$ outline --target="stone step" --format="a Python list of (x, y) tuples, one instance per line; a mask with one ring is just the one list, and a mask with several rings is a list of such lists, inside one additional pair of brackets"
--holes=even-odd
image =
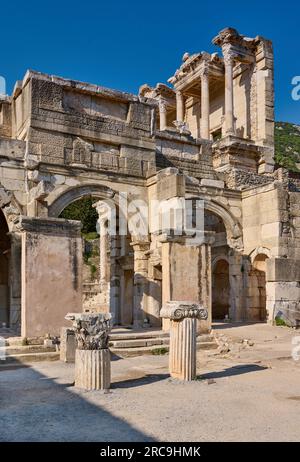
[(44, 338), (41, 337), (29, 338), (24, 339), (24, 338), (20, 336), (15, 336), (17, 337), (9, 337), (5, 339), (5, 345), (8, 346), (29, 346), (34, 345), (34, 346), (38, 345), (43, 346)]
[(7, 346), (3, 348), (0, 348), (0, 355), (3, 350), (4, 350), (6, 355), (24, 354), (35, 353), (40, 353), (55, 352), (56, 348), (54, 344), (53, 347), (49, 347), (42, 345), (33, 345), (19, 346), (15, 345), (17, 346)]
[(136, 340), (158, 338), (162, 339), (163, 338), (168, 338), (170, 333), (161, 331), (161, 332), (150, 333), (144, 332), (146, 333), (134, 333), (116, 334), (112, 333), (110, 336), (110, 341)]
[[(159, 336), (156, 332), (155, 336), (151, 335), (150, 333), (146, 334), (139, 334), (111, 335), (110, 340), (110, 346), (114, 348), (124, 348), (143, 347), (168, 344), (169, 342), (169, 336), (168, 332), (159, 332)], [(214, 339), (211, 335), (207, 334), (203, 334), (197, 337), (197, 343), (202, 343), (204, 342), (209, 343), (213, 343)]]
[(144, 347), (158, 345), (168, 344), (169, 343), (169, 339), (170, 338), (166, 337), (165, 338), (161, 337), (162, 338), (148, 338), (132, 339), (128, 339), (113, 341), (110, 342), (110, 346), (114, 348), (125, 348)]
[(23, 354), (10, 354), (6, 356), (4, 360), (0, 360), (0, 367), (4, 367), (8, 364), (14, 364), (18, 363), (25, 364), (40, 361), (54, 361), (59, 360), (59, 352), (54, 351), (56, 352), (27, 353)]
[[(118, 348), (112, 347), (110, 348), (111, 352), (117, 356), (125, 358), (127, 357), (131, 357), (143, 355), (167, 354), (169, 350), (169, 343), (165, 343), (160, 345), (144, 346), (135, 346)], [(197, 342), (197, 350), (206, 350), (217, 349), (218, 347), (217, 343), (213, 340), (214, 341), (201, 342)]]

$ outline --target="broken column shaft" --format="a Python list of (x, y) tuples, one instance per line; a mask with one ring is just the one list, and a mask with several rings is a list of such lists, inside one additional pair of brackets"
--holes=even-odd
[(73, 321), (77, 343), (77, 347), (75, 355), (75, 386), (88, 390), (106, 390), (110, 388), (111, 373), (110, 356), (110, 352), (108, 346), (109, 334), (111, 326), (111, 313), (75, 313), (66, 315), (66, 319)]

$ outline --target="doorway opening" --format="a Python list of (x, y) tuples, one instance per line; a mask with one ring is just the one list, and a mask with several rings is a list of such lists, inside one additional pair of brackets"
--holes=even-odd
[(212, 316), (213, 320), (223, 320), (229, 315), (230, 299), (229, 269), (229, 265), (227, 261), (223, 259), (219, 259), (215, 265), (212, 275)]

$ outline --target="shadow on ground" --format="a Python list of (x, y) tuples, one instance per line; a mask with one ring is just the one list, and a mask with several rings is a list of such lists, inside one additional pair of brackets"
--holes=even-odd
[(131, 379), (127, 379), (123, 381), (117, 381), (113, 383), (112, 383), (111, 387), (112, 389), (119, 388), (131, 388), (144, 385), (150, 384), (166, 379), (170, 377), (169, 374), (151, 374), (139, 378)]
[[(91, 442), (136, 441), (149, 442), (155, 440), (139, 430), (124, 420), (115, 416), (104, 408), (101, 404), (109, 406), (111, 397), (114, 397), (114, 391), (106, 395), (101, 392), (86, 392), (74, 389), (71, 382), (73, 378), (71, 369), (66, 383), (57, 383), (54, 376), (50, 377), (42, 374), (33, 367), (19, 367), (15, 366), (0, 369), (0, 416), (1, 426), (0, 441), (14, 442), (19, 441), (52, 441), (57, 442), (66, 441)], [(114, 384), (114, 388), (120, 387), (135, 386), (134, 382), (127, 384), (122, 382), (118, 384)], [(148, 383), (163, 378), (155, 376), (142, 379)], [(96, 399), (100, 404), (91, 402)], [(145, 383), (140, 380), (139, 384)]]
[(259, 366), (255, 364), (242, 364), (244, 365), (239, 365), (228, 368), (221, 371), (207, 373), (199, 376), (199, 379), (203, 380), (206, 379), (211, 379), (227, 377), (239, 375), (253, 372), (262, 371), (268, 369), (268, 368), (263, 366)]

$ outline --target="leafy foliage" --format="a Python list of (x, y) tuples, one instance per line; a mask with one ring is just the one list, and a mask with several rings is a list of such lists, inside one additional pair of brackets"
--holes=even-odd
[(300, 126), (295, 125), (290, 123), (282, 122), (275, 122), (275, 161), (279, 166), (284, 167), (292, 171), (296, 172), (300, 172)]
[(92, 207), (92, 204), (98, 200), (91, 197), (85, 197), (68, 205), (63, 211), (60, 215), (60, 218), (63, 218), (71, 220), (77, 220), (81, 221), (82, 225), (82, 234), (87, 236), (88, 240), (97, 236), (96, 230), (96, 226), (98, 215), (96, 209)]

